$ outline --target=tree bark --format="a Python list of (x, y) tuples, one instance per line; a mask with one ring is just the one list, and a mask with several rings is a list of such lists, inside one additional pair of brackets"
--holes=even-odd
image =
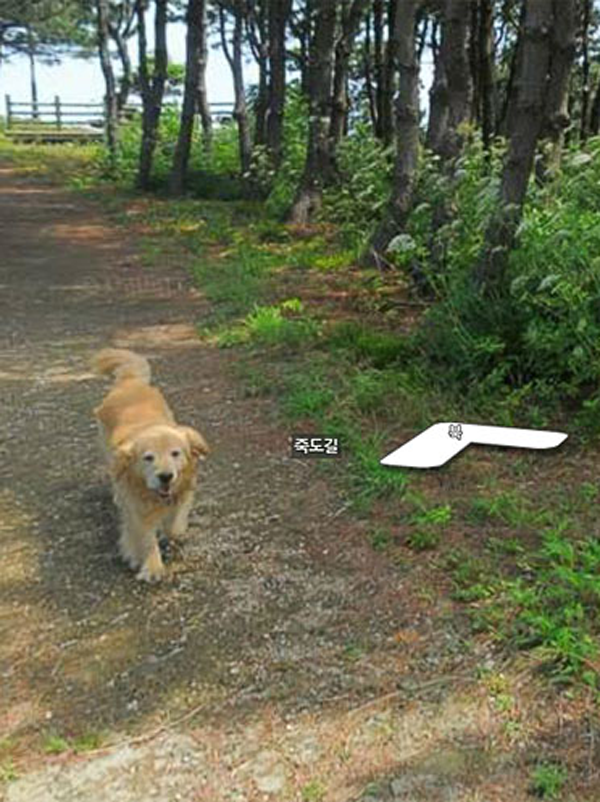
[(494, 0), (480, 0), (479, 18), (478, 20), (479, 26), (477, 38), (478, 44), (478, 57), (480, 80), (479, 98), (482, 139), (485, 150), (490, 152), (496, 124), (495, 70), (494, 69), (494, 37), (493, 20)]
[(109, 19), (109, 33), (117, 48), (122, 73), (118, 81), (117, 104), (118, 110), (120, 113), (127, 103), (132, 83), (132, 66), (127, 43), (132, 31), (132, 26), (135, 16), (135, 11), (132, 0), (127, 0), (118, 4), (118, 14), (116, 19)]
[(550, 144), (550, 151), (544, 165), (547, 178), (557, 173), (560, 165), (566, 130), (570, 124), (569, 103), (569, 84), (570, 74), (576, 51), (576, 38), (578, 22), (578, 0), (553, 0), (554, 23), (552, 30), (551, 53), (551, 64), (546, 99), (545, 123), (542, 135), (548, 137)]
[(518, 93), (516, 90), (517, 77), (521, 69), (522, 53), (523, 43), (521, 33), (524, 27), (527, 10), (526, 2), (522, 2), (521, 6), (518, 27), (518, 33), (510, 66), (509, 75), (504, 100), (501, 111), (497, 118), (496, 133), (501, 136), (508, 136), (512, 126), (512, 115)]
[(127, 44), (121, 31), (114, 26), (111, 30), (111, 37), (115, 43), (121, 64), (122, 73), (119, 82), (119, 89), (117, 95), (117, 105), (118, 111), (121, 111), (127, 103), (131, 89), (132, 67)]
[(186, 12), (186, 65), (184, 91), (180, 124), (169, 183), (169, 193), (176, 195), (183, 192), (187, 175), (187, 171), (199, 93), (199, 89), (206, 67), (206, 0), (189, 0)]
[(383, 55), (384, 49), (384, 4), (383, 0), (373, 0), (373, 72), (375, 80), (376, 118), (377, 124), (375, 133), (378, 138), (384, 140), (384, 121), (386, 117), (385, 106), (386, 100), (383, 93), (384, 81)]
[(600, 132), (600, 81), (599, 81), (594, 95), (590, 111), (589, 130), (589, 134), (595, 136)]
[(203, 7), (202, 14), (196, 18), (199, 30), (197, 35), (199, 39), (199, 44), (197, 56), (198, 62), (198, 72), (196, 90), (196, 107), (199, 114), (203, 133), (203, 146), (206, 153), (210, 153), (212, 146), (212, 120), (208, 98), (206, 79), (207, 68), (208, 64), (208, 35), (207, 4), (206, 0), (201, 3)]
[(333, 79), (332, 109), (330, 127), (330, 137), (334, 150), (341, 140), (346, 130), (349, 106), (347, 86), (348, 80), (348, 69), (355, 39), (366, 9), (370, 0), (353, 0), (351, 7), (342, 10), (341, 30), (335, 49), (335, 65)]
[(35, 43), (33, 32), (31, 26), (27, 25), (27, 50), (30, 68), (30, 80), (31, 94), (32, 114), (33, 120), (39, 120), (38, 91), (36, 72)]
[(426, 137), (426, 147), (434, 151), (442, 137), (442, 133), (445, 128), (448, 107), (447, 90), (447, 83), (438, 36), (441, 23), (435, 20), (431, 34), (431, 47), (433, 58), (433, 78), (429, 94), (429, 106), (428, 123)]
[(380, 124), (382, 141), (387, 145), (392, 143), (394, 136), (395, 122), (394, 103), (398, 50), (398, 42), (394, 32), (401, 17), (398, 0), (389, 0), (387, 11), (387, 26), (388, 34), (384, 54), (381, 78)]
[(277, 169), (281, 161), (286, 84), (286, 67), (285, 48), (286, 28), (291, 9), (291, 0), (270, 0), (268, 18), (269, 85), (268, 92), (268, 103), (266, 117), (266, 145), (271, 157), (273, 165)]
[(534, 161), (536, 147), (544, 121), (551, 61), (552, 29), (554, 21), (554, 0), (526, 0), (525, 16), (520, 36), (520, 54), (512, 113), (510, 119), (509, 146), (502, 177), (498, 209), (492, 218), (486, 232), (484, 251), (474, 270), (475, 285), (487, 296), (504, 290), (504, 280), (510, 251), (513, 245)]
[(321, 207), (323, 187), (332, 181), (335, 175), (335, 169), (329, 132), (331, 111), (331, 97), (334, 47), (335, 43), (336, 13), (335, 4), (325, 0), (314, 0), (314, 31), (310, 46), (309, 69), (309, 130), (307, 154), (302, 178), (290, 214), (290, 221), (299, 224), (306, 224), (317, 214)]
[(112, 168), (116, 168), (117, 150), (117, 130), (118, 112), (115, 79), (109, 49), (109, 11), (108, 0), (96, 0), (97, 24), (97, 38), (99, 57), (106, 88), (105, 100), (106, 116), (106, 133), (107, 145)]
[(243, 0), (237, 0), (233, 6), (234, 26), (231, 50), (227, 40), (225, 11), (222, 6), (219, 8), (221, 40), (224, 53), (231, 69), (233, 79), (235, 101), (233, 115), (238, 127), (238, 133), (240, 164), (242, 175), (249, 171), (251, 162), (251, 136), (245, 92), (243, 69), (243, 52), (242, 48), (243, 38)]
[(267, 0), (261, 0), (253, 6), (250, 6), (247, 18), (247, 27), (248, 37), (254, 58), (258, 66), (259, 71), (257, 97), (254, 106), (254, 117), (255, 121), (254, 134), (254, 146), (265, 146), (267, 138), (266, 127), (267, 110), (269, 101), (269, 68), (267, 22)]
[(368, 102), (370, 119), (372, 125), (373, 131), (377, 136), (378, 124), (377, 109), (372, 77), (372, 53), (371, 30), (371, 14), (369, 10), (366, 17), (365, 35), (363, 55), (363, 66), (365, 85)]
[(368, 251), (363, 258), (365, 262), (378, 264), (385, 263), (384, 253), (392, 238), (404, 228), (413, 204), (414, 190), (417, 175), (419, 152), (419, 64), (416, 49), (415, 29), (417, 14), (422, 0), (403, 0), (402, 5), (402, 14), (398, 15), (392, 35), (397, 39), (400, 80), (395, 109), (396, 113), (396, 152), (393, 189), (388, 210), (384, 219), (373, 235)]
[(583, 4), (582, 37), (582, 81), (581, 104), (580, 139), (583, 143), (587, 139), (589, 131), (590, 103), (590, 71), (589, 48), (589, 37), (590, 21), (593, 11), (593, 0), (582, 0)]
[(435, 92), (432, 88), (432, 103), (437, 105), (434, 118), (435, 124), (431, 126), (428, 138), (428, 146), (445, 160), (452, 160), (460, 154), (463, 143), (462, 124), (470, 120), (472, 91), (468, 46), (470, 0), (445, 0), (440, 50), (438, 58), (439, 70), (434, 81)]
[(154, 70), (151, 79), (148, 72), (145, 26), (145, 0), (138, 0), (137, 6), (138, 18), (138, 33), (140, 45), (139, 73), (142, 90), (143, 113), (142, 118), (142, 137), (137, 182), (138, 189), (146, 190), (150, 187), (153, 159), (158, 139), (158, 133), (167, 74), (168, 63), (166, 33), (168, 0), (155, 0), (155, 47)]

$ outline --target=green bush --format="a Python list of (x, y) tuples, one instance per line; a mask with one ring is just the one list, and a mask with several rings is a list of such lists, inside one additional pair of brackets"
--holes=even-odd
[(266, 202), (266, 209), (269, 214), (278, 218), (284, 217), (292, 204), (304, 166), (306, 154), (306, 145), (308, 130), (308, 112), (306, 103), (297, 84), (291, 84), (288, 88), (286, 96), (286, 104), (284, 120), (284, 148), (282, 164), (276, 175), (272, 171), (265, 161), (261, 167), (261, 180), (265, 188), (270, 188), (270, 192)]
[[(435, 301), (423, 319), (415, 341), (436, 375), (449, 387), (468, 392), (475, 403), (481, 398), (512, 398), (515, 407), (550, 408), (560, 399), (588, 399), (600, 380), (600, 230), (597, 194), (590, 189), (600, 181), (600, 140), (592, 140), (582, 163), (581, 153), (566, 158), (564, 175), (553, 184), (541, 188), (532, 183), (518, 234), (517, 245), (511, 254), (505, 290), (492, 299), (481, 298), (470, 277), (483, 245), (483, 235), (497, 197), (496, 165), (493, 161), (491, 177), (486, 173), (479, 143), (474, 143), (460, 162), (456, 187), (445, 186), (430, 159), (425, 165), (419, 193), (453, 204), (452, 220), (432, 235), (432, 200), (417, 205), (407, 229), (421, 253), (427, 254), (420, 267), (435, 295)], [(441, 261), (431, 262), (435, 253)]]
[(353, 130), (352, 135), (342, 140), (336, 155), (339, 174), (339, 183), (325, 191), (323, 213), (326, 218), (340, 226), (344, 239), (350, 246), (358, 246), (363, 242), (382, 215), (390, 193), (393, 162), (393, 149), (384, 147), (374, 136), (369, 125), (361, 123)]

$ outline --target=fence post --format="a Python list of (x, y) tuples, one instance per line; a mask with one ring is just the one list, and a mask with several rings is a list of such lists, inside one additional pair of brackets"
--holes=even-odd
[(11, 129), (12, 119), (12, 114), (10, 94), (5, 94), (6, 108), (6, 125), (7, 129)]
[(55, 107), (56, 123), (57, 129), (62, 129), (61, 110), (60, 97), (57, 95), (55, 95)]

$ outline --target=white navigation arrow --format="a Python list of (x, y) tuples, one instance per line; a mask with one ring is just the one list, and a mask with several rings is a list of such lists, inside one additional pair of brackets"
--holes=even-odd
[(440, 467), (471, 444), (475, 444), (537, 449), (547, 449), (557, 447), (569, 436), (565, 433), (552, 431), (445, 422), (432, 425), (403, 445), (391, 452), (380, 461), (382, 465), (395, 467), (428, 468)]

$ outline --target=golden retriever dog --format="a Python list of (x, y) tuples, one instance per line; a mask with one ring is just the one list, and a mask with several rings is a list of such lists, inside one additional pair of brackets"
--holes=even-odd
[(158, 389), (150, 385), (150, 366), (146, 358), (129, 350), (108, 348), (98, 352), (93, 359), (93, 366), (100, 374), (113, 374), (115, 381), (111, 390), (94, 412), (99, 424), (101, 438), (113, 487), (113, 498), (120, 512), (121, 528), (119, 546), (122, 557), (137, 574), (138, 579), (151, 582), (160, 580), (165, 571), (157, 539), (159, 527), (169, 537), (181, 537), (186, 533), (195, 485), (197, 460), (209, 452), (205, 439), (193, 428), (177, 424), (165, 399)]

